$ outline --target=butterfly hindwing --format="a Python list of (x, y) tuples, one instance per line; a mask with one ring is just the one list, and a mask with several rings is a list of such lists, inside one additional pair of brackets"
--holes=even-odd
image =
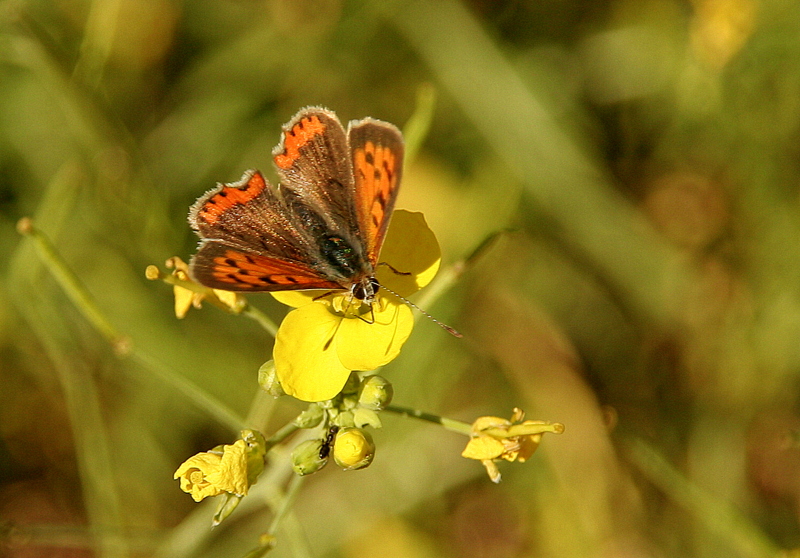
[(400, 132), (394, 125), (368, 118), (350, 124), (348, 135), (354, 173), (355, 196), (357, 217), (361, 234), (366, 243), (369, 262), (375, 267), (394, 207), (402, 174), (404, 151), (404, 143)]
[(301, 263), (288, 261), (252, 252), (242, 251), (239, 247), (230, 245), (220, 241), (202, 241), (198, 251), (192, 259), (191, 272), (195, 280), (208, 287), (226, 290), (252, 292), (315, 289), (341, 289), (340, 285), (320, 277), (316, 271)]

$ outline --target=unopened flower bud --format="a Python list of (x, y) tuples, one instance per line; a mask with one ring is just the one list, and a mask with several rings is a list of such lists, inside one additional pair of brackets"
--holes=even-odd
[(277, 377), (274, 361), (273, 360), (269, 360), (260, 367), (258, 371), (258, 384), (269, 394), (276, 398), (284, 395), (284, 392)]
[(336, 463), (345, 470), (353, 470), (365, 468), (372, 462), (375, 452), (375, 446), (369, 433), (359, 428), (341, 428), (337, 434), (334, 442), (333, 451), (333, 456)]
[(229, 493), (224, 493), (220, 499), (217, 509), (212, 519), (212, 526), (216, 527), (224, 520), (236, 509), (241, 501), (242, 497)]
[(264, 470), (266, 453), (267, 453), (266, 441), (262, 433), (254, 430), (247, 429), (240, 432), (241, 438), (246, 443), (247, 461), (247, 473), (248, 483), (252, 485), (256, 483), (258, 478)]
[(393, 388), (391, 383), (380, 375), (373, 375), (363, 381), (361, 385), (359, 396), (359, 403), (361, 406), (374, 411), (381, 410), (391, 403), (393, 395)]
[(307, 429), (316, 427), (320, 424), (324, 416), (324, 411), (318, 404), (313, 403), (308, 406), (308, 408), (304, 411), (294, 420), (294, 424), (300, 428)]
[(292, 466), (295, 473), (301, 476), (307, 475), (317, 471), (324, 467), (328, 460), (327, 456), (321, 457), (320, 456), (325, 440), (307, 440), (298, 445), (292, 452)]

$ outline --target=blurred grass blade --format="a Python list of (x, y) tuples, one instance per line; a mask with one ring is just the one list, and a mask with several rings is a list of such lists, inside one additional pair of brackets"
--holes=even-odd
[(105, 66), (112, 50), (117, 28), (122, 0), (93, 0), (90, 4), (89, 13), (87, 18), (80, 50), (80, 56), (74, 68), (74, 77), (92, 88), (97, 88), (100, 84)]
[(431, 2), (416, 0), (386, 8), (387, 16), (427, 63), (440, 82), (460, 105), (465, 114), (523, 183), (530, 198), (560, 224), (566, 241), (577, 246), (625, 295), (627, 303), (641, 315), (661, 321), (671, 319), (673, 311), (668, 302), (676, 291), (685, 288), (686, 273), (673, 250), (664, 243), (626, 200), (609, 186), (610, 177), (590, 159), (536, 97), (466, 7), (454, 0)]
[(729, 503), (721, 501), (700, 487), (692, 483), (672, 466), (648, 444), (641, 440), (635, 440), (628, 446), (632, 460), (646, 477), (672, 500), (687, 509), (697, 523), (703, 525), (731, 547), (731, 554), (748, 558), (759, 558), (778, 555), (780, 549), (745, 516)]
[(436, 96), (435, 88), (429, 84), (423, 84), (418, 89), (417, 94), (415, 111), (409, 119), (404, 128), (403, 133), (405, 141), (405, 159), (404, 164), (407, 166), (414, 162), (428, 134), (434, 115)]

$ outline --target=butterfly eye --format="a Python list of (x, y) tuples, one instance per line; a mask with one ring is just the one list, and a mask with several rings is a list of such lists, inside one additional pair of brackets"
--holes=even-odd
[(352, 294), (356, 299), (370, 302), (380, 287), (380, 285), (374, 277), (368, 277), (353, 285)]

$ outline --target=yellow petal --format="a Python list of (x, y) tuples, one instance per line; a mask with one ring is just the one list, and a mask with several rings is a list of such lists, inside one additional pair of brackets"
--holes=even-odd
[(180, 479), (180, 486), (182, 490), (192, 495), (193, 499), (198, 502), (209, 496), (215, 496), (223, 492), (220, 488), (208, 480), (207, 475), (217, 469), (222, 459), (222, 455), (206, 452), (204, 452), (193, 456), (180, 465), (174, 476), (175, 479)]
[(340, 329), (336, 336), (337, 352), (341, 364), (349, 370), (373, 370), (388, 363), (397, 357), (403, 345), (410, 335), (414, 323), (412, 311), (404, 304), (389, 303), (384, 305), (377, 303), (372, 305), (374, 310), (374, 323), (369, 323), (363, 320), (373, 320), (372, 313), (364, 314), (362, 319), (353, 317), (343, 319)]
[(501, 480), (501, 475), (499, 470), (495, 463), (491, 460), (483, 460), (482, 462), (486, 469), (491, 481), (498, 484)]
[(318, 290), (290, 291), (282, 291), (269, 293), (278, 301), (286, 305), (296, 308), (303, 306), (315, 301), (315, 299), (326, 294), (327, 291), (316, 289)]
[(276, 337), (273, 353), (277, 376), (284, 391), (300, 400), (311, 402), (322, 401), (333, 398), (340, 392), (351, 372), (342, 364), (337, 353), (337, 341), (334, 337), (342, 318), (330, 312), (325, 304), (318, 303), (306, 305), (289, 312), (282, 322)]
[(532, 456), (538, 447), (542, 438), (542, 434), (537, 434), (539, 435), (528, 436), (520, 438), (520, 449), (517, 457), (519, 462), (523, 463)]
[(173, 287), (174, 299), (174, 310), (177, 318), (180, 319), (184, 318), (193, 302), (194, 292), (181, 286), (176, 285)]
[(396, 210), (393, 215), (378, 261), (388, 263), (398, 272), (411, 273), (411, 275), (400, 275), (385, 265), (377, 265), (376, 276), (379, 283), (405, 297), (415, 292), (429, 283), (437, 273), (441, 258), (441, 251), (435, 236), (428, 226), (422, 213)]
[(346, 470), (352, 470), (364, 468), (371, 463), (375, 453), (375, 445), (370, 434), (364, 430), (357, 428), (342, 428), (336, 436), (332, 452), (335, 460), (338, 465)]
[(239, 299), (238, 293), (231, 291), (226, 291), (217, 289), (213, 289), (214, 293), (221, 302), (230, 308), (235, 309), (240, 304)]
[(489, 460), (497, 458), (504, 453), (504, 446), (500, 441), (490, 437), (481, 436), (479, 437), (471, 438), (466, 447), (462, 452), (462, 456), (466, 458), (480, 460)]
[(206, 475), (207, 481), (223, 491), (242, 496), (247, 494), (248, 489), (247, 450), (245, 440), (238, 440), (234, 444), (223, 446), (223, 454), (217, 468)]

